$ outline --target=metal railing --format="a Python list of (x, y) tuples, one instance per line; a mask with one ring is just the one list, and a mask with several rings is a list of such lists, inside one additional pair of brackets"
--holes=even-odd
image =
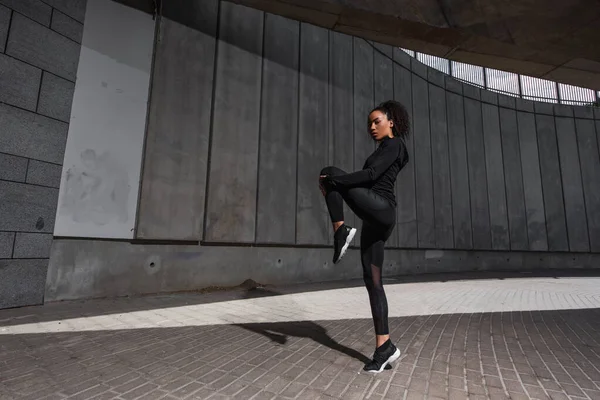
[(488, 90), (507, 95), (530, 100), (562, 104), (600, 107), (600, 91), (560, 83), (504, 71), (462, 63), (406, 49), (401, 50), (428, 66), (436, 69), (466, 83)]

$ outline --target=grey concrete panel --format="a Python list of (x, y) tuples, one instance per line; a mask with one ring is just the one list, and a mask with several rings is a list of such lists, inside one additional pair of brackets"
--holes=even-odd
[(592, 252), (600, 252), (600, 165), (597, 136), (594, 121), (583, 119), (576, 119), (576, 127), (582, 179), (587, 215), (586, 219), (588, 224), (590, 247)]
[(600, 120), (600, 107), (595, 107), (594, 110), (594, 117), (596, 120)]
[(520, 111), (534, 112), (534, 102), (530, 100), (528, 100), (517, 98), (516, 101), (516, 109)]
[(496, 250), (506, 250), (510, 249), (510, 242), (507, 211), (503, 161), (498, 106), (482, 103), (483, 131), (485, 150), (486, 166), (490, 220), (492, 244), (492, 248)]
[(28, 160), (25, 158), (15, 156), (7, 154), (0, 153), (0, 180), (6, 180), (20, 182), (24, 182), (26, 178), (27, 172)]
[[(394, 68), (394, 98), (405, 106), (411, 120), (411, 130), (409, 138), (405, 141), (409, 155), (409, 161), (398, 175), (396, 184), (397, 216), (398, 246), (404, 248), (418, 248), (418, 242), (416, 200), (415, 165), (414, 140), (413, 112), (412, 97), (412, 75), (410, 71), (395, 63)], [(396, 61), (403, 57), (406, 53), (399, 49), (394, 49), (394, 60)]]
[(327, 30), (308, 24), (302, 24), (300, 36), (300, 85), (298, 159), (298, 168), (296, 224), (296, 244), (327, 244), (330, 240), (330, 228), (331, 224), (324, 199), (318, 187), (318, 179), (321, 169), (328, 164), (328, 116), (323, 111), (328, 109), (328, 80), (329, 66), (328, 62), (329, 48), (329, 35)]
[(87, 0), (44, 0), (44, 1), (65, 14), (73, 18), (82, 23), (84, 23)]
[(449, 152), (445, 89), (439, 87), (430, 83), (429, 89), (430, 122), (432, 169), (434, 201), (436, 247), (439, 248), (450, 249), (454, 248), (453, 215)]
[(69, 122), (70, 118), (75, 84), (66, 80), (44, 71), (43, 75), (38, 107), (38, 113), (67, 122)]
[(0, 131), (0, 152), (31, 158), (37, 159), (62, 165), (68, 128), (68, 124), (57, 121), (0, 103), (0, 125), (2, 128)]
[[(178, 291), (194, 291), (209, 287), (230, 287), (239, 285), (247, 279), (271, 285), (310, 282), (321, 282), (361, 278), (361, 268), (335, 268), (331, 263), (331, 248), (260, 247), (240, 246), (172, 246), (134, 245), (124, 242), (80, 240), (54, 240), (44, 300), (51, 301)], [(391, 250), (387, 250), (384, 273), (388, 276), (438, 272), (491, 271), (529, 271), (555, 269), (572, 269), (594, 268), (600, 265), (600, 255), (592, 253), (583, 254), (522, 252), (472, 251), (458, 250)], [(358, 250), (351, 249), (346, 257), (350, 260), (358, 260)]]
[[(264, 56), (263, 66), (259, 173), (258, 178), (257, 223), (256, 241), (263, 243), (295, 243), (296, 209), (296, 179), (298, 131), (298, 73), (300, 29), (299, 22), (271, 14), (266, 14), (265, 21)], [(313, 175), (313, 191), (316, 187), (316, 179)]]
[(428, 78), (427, 78), (429, 82), (440, 87), (441, 88), (445, 88), (445, 80), (446, 74), (433, 68), (428, 68)]
[(475, 86), (467, 83), (463, 83), (463, 90), (464, 96), (468, 97), (475, 100), (481, 100), (481, 94), (482, 90)]
[(537, 137), (534, 114), (526, 112), (518, 112), (517, 114), (521, 162), (525, 205), (526, 213), (529, 244), (529, 250), (538, 251), (548, 251), (548, 245), (544, 200), (538, 148)]
[(62, 170), (62, 166), (54, 164), (51, 164), (35, 160), (30, 160), (29, 162), (26, 183), (50, 187), (59, 188), (61, 179)]
[(4, 52), (6, 43), (11, 16), (12, 11), (4, 6), (0, 5), (0, 52)]
[(408, 54), (399, 48), (394, 46), (393, 47), (393, 58), (396, 64), (397, 63), (398, 63), (406, 69), (410, 71), (411, 67), (411, 63), (413, 58)]
[[(333, 165), (345, 171), (350, 172), (354, 170), (353, 92), (353, 37), (335, 32), (330, 32), (330, 91), (331, 111), (329, 120), (330, 128), (330, 155)], [(349, 225), (356, 226), (356, 217), (344, 202), (344, 217)], [(330, 243), (333, 243), (333, 235), (330, 235)]]
[(428, 70), (429, 68), (427, 66), (416, 59), (411, 57), (411, 69), (413, 73), (426, 80), (428, 79)]
[(68, 16), (59, 11), (55, 10), (52, 15), (51, 29), (81, 44), (83, 33), (83, 24)]
[(505, 95), (499, 94), (498, 97), (498, 103), (500, 107), (515, 109), (516, 107), (516, 98), (512, 96)]
[(554, 113), (556, 116), (569, 117), (573, 117), (573, 108), (575, 107), (568, 105), (562, 105), (556, 104), (552, 107), (554, 108)]
[(14, 244), (15, 234), (14, 232), (0, 232), (0, 259), (5, 258), (11, 258), (12, 256)]
[(33, 20), (46, 26), (50, 26), (52, 8), (44, 2), (39, 0), (0, 0), (0, 5), (4, 5)]
[(80, 45), (70, 40), (51, 30), (40, 25), (33, 21), (18, 14), (14, 14), (12, 21), (10, 34), (6, 50), (6, 54), (41, 68), (71, 81), (75, 81), (79, 57)]
[(6, 308), (39, 305), (43, 303), (44, 299), (44, 291), (48, 266), (48, 259), (40, 259), (20, 260), (17, 259), (13, 260), (0, 260), (0, 308)]
[(455, 79), (450, 76), (445, 76), (445, 86), (446, 90), (455, 93), (462, 95), (463, 91), (463, 85), (459, 80)]
[[(137, 231), (137, 238), (152, 239), (197, 240), (202, 238), (206, 185), (207, 163), (210, 129), (210, 122), (216, 42), (214, 37), (163, 18), (160, 41), (156, 51), (153, 84), (150, 101), (150, 111), (146, 142)], [(226, 124), (231, 123), (220, 121), (214, 126), (219, 135), (228, 135), (225, 129), (237, 129)], [(221, 115), (229, 115), (230, 110), (224, 108)], [(223, 93), (229, 95), (228, 90), (235, 91), (226, 87)], [(224, 63), (236, 61), (224, 59)], [(232, 131), (232, 135), (243, 133)]]
[(4, 181), (0, 181), (0, 231), (53, 232), (58, 194), (58, 189), (42, 187), (11, 182)]
[(575, 118), (593, 119), (594, 117), (594, 108), (590, 107), (578, 106), (574, 106), (573, 109)]
[(541, 102), (533, 102), (536, 115), (537, 114), (554, 115), (554, 109), (553, 104), (549, 103)]
[(495, 105), (498, 105), (498, 93), (487, 90), (481, 90), (481, 101), (487, 103)]
[(0, 102), (6, 103), (32, 111), (36, 110), (40, 82), (42, 70), (0, 53)]
[[(394, 87), (393, 64), (393, 48), (390, 46), (377, 44), (376, 47), (379, 51), (374, 52), (374, 104), (375, 106), (385, 101), (394, 99)], [(397, 247), (398, 239), (398, 230), (396, 227), (386, 243), (386, 247)], [(379, 53), (380, 50), (383, 54)]]
[(394, 47), (390, 45), (380, 43), (376, 42), (371, 42), (375, 48), (375, 52), (380, 54), (384, 57), (389, 58), (387, 59), (392, 60), (393, 56), (393, 51)]
[(454, 247), (458, 249), (472, 249), (473, 245), (471, 218), (471, 206), (469, 192), (469, 174), (465, 128), (465, 118), (463, 97), (447, 91), (446, 95), (447, 111), (449, 158), (450, 168), (452, 203), (452, 211), (454, 234)]
[(429, 102), (428, 85), (426, 81), (413, 74), (412, 79), (412, 86), (414, 147), (415, 147), (413, 159), (415, 164), (416, 196), (418, 231), (418, 246), (422, 248), (434, 248), (436, 245), (435, 216), (434, 197), (432, 178), (432, 160), (431, 147)]
[[(205, 239), (211, 241), (253, 242), (255, 238), (256, 193), (257, 189), (260, 103), (262, 60), (263, 15), (260, 11), (224, 2), (221, 5), (221, 19), (217, 55), (212, 138), (210, 160)], [(235, 118), (231, 115), (235, 109)]]
[(557, 117), (555, 120), (561, 171), (564, 200), (570, 251), (583, 252), (589, 251), (589, 240), (585, 202), (583, 192), (581, 171), (575, 126), (573, 118), (567, 118)]
[(539, 157), (541, 171), (542, 183), (548, 240), (548, 251), (568, 251), (569, 247), (567, 233), (560, 166), (554, 117), (543, 115), (536, 115), (536, 123)]
[(510, 250), (529, 250), (529, 245), (527, 219), (524, 192), (518, 128), (517, 121), (517, 113), (513, 109), (501, 108), (499, 110), (503, 159), (505, 179), (507, 212), (508, 214), (510, 245)]
[(371, 139), (368, 133), (368, 117), (369, 113), (374, 106), (374, 57), (372, 47), (362, 39), (354, 38), (354, 53), (353, 57), (354, 75), (354, 170), (358, 170), (362, 169), (365, 162), (368, 157), (374, 150), (376, 146), (375, 142)]
[(465, 116), (465, 125), (470, 191), (473, 244), (474, 249), (491, 249), (492, 247), (490, 228), (490, 219), (488, 197), (488, 191), (486, 171), (486, 165), (481, 104), (477, 101), (469, 98), (464, 98)]
[(164, 17), (196, 30), (198, 30), (212, 36), (216, 35), (218, 19), (214, 18), (218, 11), (220, 0), (170, 0), (166, 2), (162, 2), (162, 12)]
[(14, 248), (13, 258), (49, 258), (53, 238), (53, 234), (37, 233), (23, 233), (17, 232), (16, 236)]

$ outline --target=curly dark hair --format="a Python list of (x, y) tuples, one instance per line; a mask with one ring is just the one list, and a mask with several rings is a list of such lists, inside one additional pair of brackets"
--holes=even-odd
[(404, 105), (394, 100), (388, 100), (375, 107), (369, 114), (375, 111), (379, 111), (385, 114), (389, 120), (393, 120), (394, 124), (392, 128), (393, 135), (404, 140), (410, 136), (410, 121), (408, 111)]

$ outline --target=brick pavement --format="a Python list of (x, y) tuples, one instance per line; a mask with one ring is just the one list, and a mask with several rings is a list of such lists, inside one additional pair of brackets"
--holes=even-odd
[(524, 399), (600, 399), (600, 278), (533, 278), (404, 283), (391, 279), (386, 282), (392, 336), (404, 354), (391, 371), (374, 376), (361, 373), (362, 364), (373, 350), (373, 332), (365, 290), (354, 282), (336, 286), (318, 285), (198, 294), (189, 294), (72, 302), (0, 311), (0, 399), (274, 399)]

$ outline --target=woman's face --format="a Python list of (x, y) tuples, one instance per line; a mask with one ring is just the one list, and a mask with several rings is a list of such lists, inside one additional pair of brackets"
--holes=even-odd
[(378, 110), (375, 110), (369, 115), (368, 128), (370, 134), (374, 140), (379, 141), (387, 137), (393, 137), (393, 133), (392, 129), (393, 125), (393, 121), (388, 119), (385, 113)]

